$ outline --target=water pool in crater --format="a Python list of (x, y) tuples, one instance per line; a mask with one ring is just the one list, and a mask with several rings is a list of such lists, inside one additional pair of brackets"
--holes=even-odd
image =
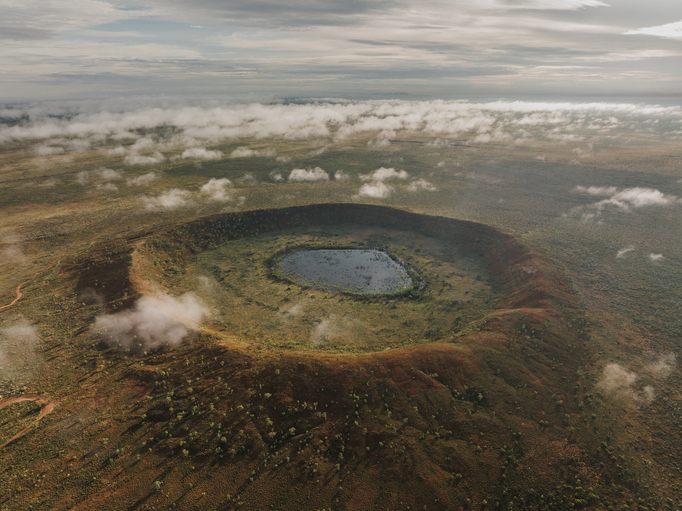
[(388, 254), (382, 250), (370, 248), (333, 249), (317, 249), (301, 250), (285, 255), (278, 260), (275, 266), (286, 278), (299, 285), (307, 286), (326, 291), (368, 295), (381, 295), (399, 293), (413, 288), (414, 282), (406, 266), (395, 260)]

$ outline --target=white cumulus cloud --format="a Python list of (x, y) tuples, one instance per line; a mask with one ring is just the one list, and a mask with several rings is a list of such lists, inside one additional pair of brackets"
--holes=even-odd
[(360, 179), (364, 181), (385, 181), (391, 179), (407, 179), (410, 175), (404, 170), (396, 171), (395, 168), (386, 168), (382, 167), (369, 174), (360, 176)]
[(316, 167), (311, 169), (303, 169), (297, 168), (292, 170), (288, 177), (289, 181), (296, 181), (300, 182), (309, 181), (329, 181), (329, 174), (319, 167)]
[(360, 188), (357, 195), (358, 197), (362, 197), (379, 198), (381, 199), (389, 197), (393, 189), (393, 188), (386, 184), (382, 181), (373, 181), (375, 182), (363, 184)]
[(233, 186), (230, 180), (226, 178), (211, 178), (208, 182), (201, 187), (200, 192), (202, 195), (206, 196), (212, 200), (217, 201), (224, 202), (232, 200), (232, 198), (228, 191)]
[(648, 385), (639, 390), (634, 387), (640, 377), (636, 373), (616, 363), (608, 363), (604, 369), (600, 380), (597, 385), (597, 389), (601, 390), (604, 394), (610, 397), (625, 399), (629, 401), (633, 404), (649, 404), (654, 398), (654, 388)]
[(420, 178), (409, 183), (406, 187), (407, 190), (412, 192), (421, 191), (435, 191), (438, 189), (434, 185), (424, 179)]
[(234, 150), (230, 154), (230, 158), (237, 158), (260, 157), (275, 157), (276, 153), (275, 149), (271, 148), (267, 148), (259, 150), (254, 150), (244, 146), (241, 146)]
[(220, 150), (208, 150), (204, 147), (194, 147), (184, 150), (181, 156), (183, 159), (194, 158), (192, 159), (211, 160), (218, 160), (222, 158), (223, 154)]
[(130, 348), (154, 349), (164, 346), (177, 346), (193, 332), (198, 330), (201, 322), (208, 311), (204, 304), (193, 293), (188, 293), (176, 298), (160, 292), (153, 296), (146, 296), (138, 299), (132, 308), (112, 314), (108, 314), (98, 317), (93, 326), (93, 330), (102, 335), (110, 344)]
[(587, 221), (594, 220), (601, 216), (604, 211), (610, 208), (614, 208), (623, 212), (627, 212), (634, 208), (652, 207), (653, 206), (662, 207), (671, 206), (679, 202), (678, 197), (664, 193), (659, 190), (645, 187), (639, 187), (627, 188), (619, 191), (617, 187), (593, 187), (575, 186), (574, 191), (596, 196), (603, 196), (608, 197), (595, 203), (585, 206), (580, 206), (572, 210), (570, 214), (574, 215), (577, 214), (581, 215), (583, 221)]
[(190, 204), (191, 196), (191, 192), (179, 189), (173, 189), (154, 197), (143, 196), (141, 199), (146, 210), (151, 211), (171, 210), (186, 206)]
[(140, 155), (136, 153), (132, 153), (127, 155), (124, 159), (124, 163), (128, 165), (152, 165), (160, 163), (164, 161), (165, 157), (159, 152), (155, 152), (151, 155)]
[(143, 174), (135, 178), (130, 178), (125, 181), (128, 186), (143, 186), (149, 184), (157, 179), (157, 174), (153, 172), (148, 172), (150, 173)]

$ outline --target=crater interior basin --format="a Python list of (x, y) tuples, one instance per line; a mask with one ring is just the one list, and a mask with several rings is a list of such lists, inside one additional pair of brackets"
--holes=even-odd
[(353, 248), (351, 249), (321, 249), (301, 250), (288, 254), (281, 258), (277, 265), (287, 278), (300, 285), (308, 286), (325, 291), (364, 294), (391, 294), (406, 290), (414, 284), (406, 266), (393, 259), (386, 252), (371, 248)]

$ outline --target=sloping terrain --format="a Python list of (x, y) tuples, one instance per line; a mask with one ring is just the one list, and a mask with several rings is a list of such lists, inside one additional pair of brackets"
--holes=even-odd
[[(543, 509), (600, 508), (648, 493), (598, 438), (581, 374), (591, 358), (582, 310), (562, 272), (521, 241), (485, 225), (367, 205), (327, 204), (217, 215), (136, 236), (99, 244), (60, 266), (58, 277), (43, 285), (66, 289), (44, 327), (60, 330), (69, 341), (48, 347), (46, 392), (57, 406), (34, 431), (3, 448), (5, 481), (0, 493), (1, 509), (254, 509)], [(128, 309), (156, 285), (165, 287), (197, 253), (251, 235), (306, 225), (332, 227), (342, 224), (388, 226), (460, 243), (485, 260), (496, 296), (494, 309), (465, 326), (458, 335), (384, 351), (363, 354), (267, 349), (205, 327), (177, 347), (150, 351), (113, 349), (89, 328), (98, 315)], [(37, 462), (45, 469), (36, 481), (22, 480), (21, 473)]]

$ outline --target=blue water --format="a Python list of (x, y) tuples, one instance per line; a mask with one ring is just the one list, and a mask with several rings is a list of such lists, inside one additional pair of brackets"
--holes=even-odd
[(319, 250), (303, 250), (287, 255), (280, 260), (279, 267), (287, 276), (297, 284), (310, 286), (324, 291), (357, 293), (362, 294), (389, 294), (404, 290), (412, 286), (412, 280), (405, 267), (395, 261), (386, 253), (376, 249), (321, 249)]

